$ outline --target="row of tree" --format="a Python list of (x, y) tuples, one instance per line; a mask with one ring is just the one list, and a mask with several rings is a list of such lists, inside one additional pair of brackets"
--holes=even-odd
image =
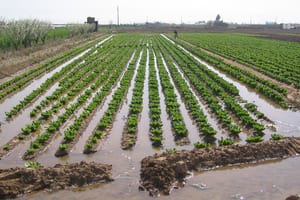
[[(46, 21), (42, 21), (37, 19), (28, 19), (18, 20), (6, 21), (2, 19), (0, 22), (0, 37), (6, 38), (7, 46), (16, 50), (22, 47), (26, 48), (38, 44), (44, 44), (48, 38), (49, 33), (53, 28), (51, 23)], [(89, 24), (70, 24), (65, 27), (67, 30), (67, 36), (72, 37), (78, 35), (83, 35), (94, 31), (94, 26)]]

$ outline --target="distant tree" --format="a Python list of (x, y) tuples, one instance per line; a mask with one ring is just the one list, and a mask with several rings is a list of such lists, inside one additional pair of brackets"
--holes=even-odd
[(50, 22), (42, 21), (35, 19), (26, 19), (22, 20), (13, 20), (8, 22), (5, 26), (4, 31), (7, 36), (12, 47), (13, 47), (17, 50), (20, 47), (29, 47), (40, 42), (44, 43), (46, 37), (48, 33), (51, 29), (51, 24)]
[(0, 17), (0, 26), (4, 26), (6, 23), (4, 18)]

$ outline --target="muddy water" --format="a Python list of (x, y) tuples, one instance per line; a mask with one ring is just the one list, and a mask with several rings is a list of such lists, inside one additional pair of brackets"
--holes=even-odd
[[(180, 95), (170, 74), (169, 70), (165, 61), (162, 55), (161, 56), (163, 59), (163, 64), (167, 72), (170, 79), (170, 81), (174, 88), (174, 92), (177, 97), (177, 100), (180, 106), (180, 111), (182, 114), (184, 122), (188, 131), (188, 136), (189, 140), (193, 143), (195, 141), (199, 141), (199, 135), (200, 135), (199, 131), (197, 127), (193, 122), (190, 116)], [(189, 144), (188, 146), (190, 146)]]
[[(1, 139), (0, 142), (0, 146), (4, 145), (6, 143), (20, 132), (22, 127), (23, 127), (27, 124), (30, 124), (32, 121), (29, 116), (32, 109), (33, 108), (38, 105), (42, 101), (44, 97), (49, 95), (54, 91), (57, 86), (58, 88), (58, 83), (56, 83), (42, 96), (40, 97), (32, 104), (29, 107), (22, 111), (22, 113), (17, 116), (10, 121), (6, 121), (5, 115), (6, 114), (1, 111), (0, 110), (1, 120), (1, 130), (0, 135)], [(1, 103), (1, 108), (6, 109), (3, 105), (3, 108)]]
[(171, 122), (168, 118), (168, 115), (166, 110), (165, 99), (162, 89), (161, 83), (160, 81), (158, 68), (157, 63), (157, 58), (154, 52), (153, 51), (154, 57), (154, 65), (156, 72), (156, 77), (158, 82), (158, 86), (160, 101), (161, 114), (161, 118), (163, 125), (162, 129), (163, 131), (163, 135), (164, 139), (163, 144), (164, 147), (169, 149), (175, 147), (175, 143), (174, 138), (172, 132)]
[[(147, 47), (147, 56), (145, 72), (145, 76), (143, 92), (143, 100), (142, 109), (143, 107), (140, 117), (140, 121), (139, 121), (137, 129), (138, 129), (136, 145), (133, 148), (133, 150), (137, 150), (143, 146), (147, 146), (150, 150), (151, 148), (151, 144), (149, 136), (150, 123), (149, 114), (149, 97), (148, 99), (149, 93), (148, 89), (149, 85), (149, 54), (151, 53)], [(147, 46), (148, 48), (148, 44), (147, 42)]]
[[(300, 157), (296, 157), (276, 162), (270, 162), (259, 165), (250, 165), (239, 168), (229, 168), (199, 173), (188, 180), (186, 186), (182, 189), (172, 191), (171, 196), (163, 196), (159, 199), (173, 199), (177, 200), (188, 199), (251, 199), (255, 200), (260, 199), (283, 199), (292, 194), (300, 193), (299, 184), (300, 186)], [(108, 163), (113, 165), (113, 174), (115, 181), (111, 183), (82, 188), (75, 190), (64, 190), (52, 193), (42, 192), (25, 196), (22, 199), (105, 199), (109, 200), (124, 199), (149, 200), (154, 198), (148, 196), (147, 192), (142, 192), (138, 191), (138, 187), (140, 164), (142, 157), (163, 151), (153, 149), (149, 141), (147, 126), (139, 128), (138, 139), (136, 146), (130, 151), (121, 150), (120, 141), (123, 128), (119, 125), (126, 114), (121, 112), (117, 113), (116, 121), (106, 142), (101, 146), (101, 150), (94, 154), (88, 155), (82, 154), (83, 144), (75, 147), (68, 157), (56, 158), (50, 153), (44, 154), (37, 159), (44, 165), (49, 166), (59, 163), (76, 162), (83, 160), (90, 161), (96, 161), (102, 163)], [(276, 108), (239, 83), (230, 79), (240, 90), (241, 96), (251, 102), (255, 99), (255, 103), (259, 106), (259, 110), (263, 112), (271, 119), (275, 121), (278, 128), (283, 133), (289, 135), (299, 135), (300, 131), (300, 117), (299, 112), (284, 111)], [(16, 154), (8, 159), (0, 160), (0, 168), (5, 168), (15, 166), (23, 166), (24, 162)], [(100, 117), (98, 118), (93, 118), (87, 130), (93, 130)], [(146, 123), (144, 116), (148, 115), (147, 111), (144, 107), (141, 118), (141, 122)], [(87, 131), (83, 134), (81, 139), (85, 140), (91, 132)], [(165, 139), (168, 133), (172, 142), (173, 140), (172, 132), (164, 133)], [(97, 111), (107, 110), (102, 105)], [(2, 132), (0, 136), (9, 135)], [(194, 135), (199, 139), (198, 132)], [(183, 148), (191, 148), (191, 146), (184, 146)], [(161, 95), (161, 88), (159, 88), (160, 93)]]
[[(84, 149), (84, 146), (86, 141), (95, 129), (97, 125), (100, 120), (104, 115), (105, 111), (108, 109), (109, 103), (112, 99), (112, 97), (115, 92), (120, 85), (120, 82), (118, 82), (113, 88), (108, 96), (104, 98), (104, 103), (99, 106), (96, 111), (96, 112), (92, 118), (86, 129), (84, 131), (79, 139), (79, 140), (72, 150), (73, 151), (77, 153), (82, 153)], [(126, 65), (125, 69), (119, 79), (120, 81), (124, 74), (133, 58), (136, 52), (134, 52), (131, 56), (129, 60)], [(140, 51), (139, 60), (141, 57), (141, 53)], [(127, 103), (128, 99), (124, 102)], [(130, 90), (129, 93), (131, 92)]]
[[(16, 105), (20, 102), (19, 101), (23, 99), (30, 93), (34, 90), (40, 87), (40, 85), (46, 81), (49, 78), (66, 66), (71, 63), (78, 58), (79, 58), (89, 51), (89, 49), (74, 57), (68, 61), (60, 65), (56, 68), (50, 72), (49, 72), (41, 77), (36, 79), (26, 87), (22, 90), (11, 96), (3, 101), (0, 105), (0, 117), (1, 121), (5, 120), (5, 112), (9, 111), (11, 109)], [(54, 85), (50, 88), (50, 89), (54, 91), (58, 86), (58, 84)]]

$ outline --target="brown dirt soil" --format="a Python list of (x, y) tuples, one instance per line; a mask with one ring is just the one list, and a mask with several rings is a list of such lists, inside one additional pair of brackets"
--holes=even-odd
[(111, 173), (112, 165), (100, 164), (93, 162), (89, 163), (83, 162), (65, 165), (58, 164), (53, 167), (43, 167), (35, 169), (20, 168), (0, 169), (0, 199), (7, 198), (14, 198), (26, 193), (43, 190), (57, 190), (72, 187), (80, 187), (89, 184), (112, 181)]
[(261, 78), (269, 81), (279, 85), (281, 87), (285, 89), (288, 93), (287, 97), (285, 97), (285, 101), (294, 106), (295, 108), (300, 109), (300, 90), (296, 88), (291, 85), (288, 85), (282, 82), (276, 80), (257, 71), (256, 70), (249, 67), (236, 61), (229, 59), (205, 49), (198, 46), (196, 46), (186, 41), (181, 39), (181, 41), (189, 45), (202, 51), (207, 54), (215, 57), (222, 60), (226, 63), (240, 68), (244, 70), (246, 70), (252, 73)]
[(64, 53), (66, 51), (78, 46), (84, 45), (86, 43), (98, 37), (104, 33), (94, 33), (87, 37), (75, 37), (73, 38), (50, 41), (44, 45), (40, 45), (29, 48), (20, 49), (18, 51), (0, 52), (0, 83), (4, 82), (10, 79), (15, 76), (20, 74), (31, 68), (35, 67), (43, 62), (46, 62), (54, 56)]
[(127, 150), (130, 149), (136, 144), (137, 136), (136, 134), (123, 133), (121, 142), (121, 146), (123, 150)]
[(242, 145), (234, 145), (223, 147), (217, 147), (201, 149), (195, 149), (191, 151), (183, 150), (172, 153), (164, 153), (146, 157), (141, 162), (140, 185), (140, 190), (145, 190), (149, 191), (149, 194), (155, 196), (161, 193), (167, 195), (168, 195), (176, 182), (182, 182), (191, 170), (212, 169), (218, 167), (233, 165), (251, 163), (255, 163), (267, 160), (284, 158), (297, 155), (300, 153), (300, 137), (288, 137), (281, 140), (275, 141), (268, 141), (257, 143)]
[(292, 195), (288, 197), (287, 196), (286, 200), (300, 200), (300, 196), (298, 195)]
[(285, 34), (273, 34), (269, 33), (271, 34), (260, 35), (262, 36), (256, 36), (258, 37), (271, 39), (278, 40), (288, 41), (295, 42), (300, 42), (300, 37), (299, 35)]

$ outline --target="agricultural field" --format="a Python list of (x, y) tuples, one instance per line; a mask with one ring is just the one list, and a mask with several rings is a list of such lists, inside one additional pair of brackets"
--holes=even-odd
[(285, 83), (294, 85), (298, 90), (300, 87), (300, 55), (299, 57), (300, 45), (298, 42), (291, 42), (258, 38), (253, 35), (233, 34), (212, 34), (206, 33), (204, 34), (182, 34), (181, 38), (196, 45), (221, 55), (225, 57), (239, 62), (277, 80)]
[[(112, 164), (114, 182), (80, 191), (64, 190), (52, 193), (37, 193), (27, 196), (33, 199), (74, 198), (98, 198), (100, 193), (109, 199), (152, 199), (147, 192), (139, 192), (139, 179), (142, 159), (153, 154), (165, 152), (172, 154), (180, 150), (220, 148), (237, 144), (244, 145), (257, 145), (264, 141), (277, 141), (286, 137), (299, 136), (300, 126), (300, 112), (289, 109), (292, 105), (288, 98), (290, 92), (279, 84), (225, 62), (198, 49), (198, 46), (242, 63), (270, 77), (295, 87), (299, 87), (299, 59), (300, 48), (299, 44), (255, 38), (251, 36), (218, 34), (180, 34), (180, 39), (174, 40), (171, 35), (133, 33), (106, 35), (82, 47), (73, 49), (46, 63), (16, 76), (0, 85), (0, 119), (1, 123), (0, 158), (0, 167), (9, 167), (22, 166), (26, 163), (34, 161), (46, 166), (84, 161), (91, 161)], [(279, 199), (299, 191), (299, 170), (300, 158), (296, 157), (279, 162), (272, 162), (257, 166), (237, 167), (233, 170), (218, 170), (196, 175), (189, 179), (184, 189), (172, 191), (171, 196), (161, 198), (174, 199), (194, 198), (203, 194), (209, 199), (240, 199), (246, 197), (257, 199)], [(248, 185), (243, 185), (246, 178)]]

